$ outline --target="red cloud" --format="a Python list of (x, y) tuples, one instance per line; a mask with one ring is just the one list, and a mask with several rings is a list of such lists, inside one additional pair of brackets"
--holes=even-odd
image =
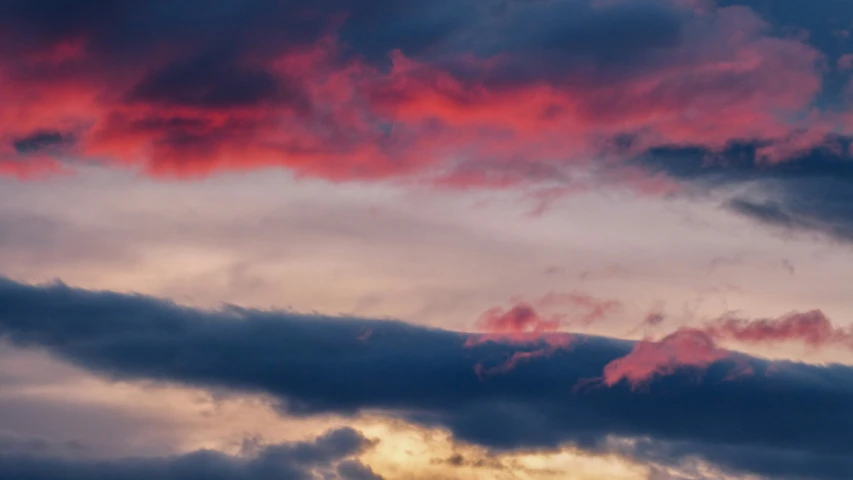
[[(120, 62), (89, 46), (85, 33), (4, 56), (0, 65), (0, 170), (20, 174), (32, 168), (38, 171), (72, 156), (140, 169), (154, 176), (200, 176), (223, 170), (284, 167), (300, 175), (343, 181), (355, 179), (416, 178), (456, 187), (531, 184), (542, 186), (542, 205), (567, 192), (585, 189), (585, 181), (572, 177), (572, 166), (589, 167), (593, 158), (599, 173), (655, 195), (672, 187), (659, 179), (637, 178), (636, 172), (621, 169), (619, 158), (656, 145), (688, 144), (716, 148), (740, 138), (783, 142), (787, 149), (801, 149), (821, 140), (818, 136), (795, 136), (793, 117), (807, 109), (820, 87), (819, 53), (798, 40), (769, 37), (766, 25), (745, 8), (724, 8), (690, 13), (682, 31), (690, 32), (681, 43), (645, 53), (639, 65), (613, 67), (592, 62), (562, 71), (553, 65), (540, 65), (523, 56), (502, 53), (487, 57), (449, 52), (438, 62), (394, 54), (391, 69), (377, 66), (356, 55), (344, 58), (333, 28), (326, 37), (307, 45), (290, 45), (272, 54), (263, 48), (231, 57), (207, 59), (190, 43), (172, 48), (165, 44)], [(16, 139), (44, 130), (69, 133), (75, 140), (60, 151), (22, 152), (9, 147)], [(632, 139), (623, 146), (615, 138)]]

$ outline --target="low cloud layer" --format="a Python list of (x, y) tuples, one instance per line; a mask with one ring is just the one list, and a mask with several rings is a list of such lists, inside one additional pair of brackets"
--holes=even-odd
[[(279, 400), (283, 411), (299, 415), (379, 411), (417, 423), (448, 428), (458, 439), (497, 449), (543, 448), (569, 443), (590, 451), (614, 451), (613, 438), (643, 439), (621, 453), (637, 458), (675, 465), (694, 455), (730, 471), (762, 474), (770, 478), (840, 479), (853, 470), (850, 432), (853, 427), (853, 369), (841, 365), (817, 366), (786, 362), (771, 362), (739, 355), (738, 361), (710, 359), (699, 368), (678, 365), (637, 392), (629, 382), (617, 382), (611, 387), (575, 388), (586, 379), (600, 377), (609, 363), (630, 353), (632, 343), (593, 337), (578, 337), (572, 347), (530, 359), (499, 375), (479, 379), (474, 368), (484, 362), (502, 363), (515, 354), (543, 346), (489, 342), (467, 347), (468, 334), (426, 328), (395, 322), (228, 308), (220, 311), (195, 310), (145, 296), (79, 290), (59, 284), (31, 286), (4, 280), (0, 284), (0, 334), (18, 346), (45, 349), (70, 362), (119, 380), (150, 379), (268, 394)], [(734, 375), (746, 366), (750, 375)]]
[(850, 149), (850, 139), (836, 138), (821, 148), (809, 148), (793, 156), (785, 162), (765, 162), (761, 160), (761, 144), (749, 143), (732, 145), (720, 153), (700, 148), (681, 149), (671, 148), (654, 150), (640, 158), (639, 163), (653, 172), (662, 173), (704, 192), (709, 192), (723, 197), (724, 207), (739, 215), (786, 234), (803, 235), (816, 235), (847, 243), (853, 241), (853, 162)]
[(43, 448), (33, 448), (33, 440), (23, 440), (17, 445), (12, 443), (12, 439), (0, 440), (0, 478), (9, 479), (44, 480), (108, 480), (112, 479), (139, 480), (195, 480), (199, 479), (222, 480), (241, 480), (249, 478), (256, 480), (314, 480), (320, 475), (326, 480), (383, 480), (366, 466), (353, 458), (371, 446), (371, 442), (360, 433), (349, 427), (325, 433), (312, 442), (289, 443), (265, 446), (258, 451), (242, 456), (231, 456), (213, 451), (200, 451), (172, 457), (130, 458), (106, 461), (76, 459), (72, 456), (52, 455)]

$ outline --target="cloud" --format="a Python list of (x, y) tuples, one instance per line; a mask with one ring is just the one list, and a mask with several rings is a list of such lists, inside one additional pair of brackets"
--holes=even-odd
[(559, 329), (564, 323), (560, 316), (542, 317), (531, 304), (521, 302), (507, 310), (497, 307), (492, 308), (483, 313), (478, 320), (476, 326), (480, 330), (486, 332), (470, 335), (466, 339), (464, 346), (470, 348), (490, 342), (517, 345), (524, 345), (534, 349), (526, 351), (511, 352), (506, 360), (494, 366), (487, 366), (485, 362), (478, 363), (474, 368), (478, 376), (482, 379), (487, 375), (506, 373), (514, 368), (519, 364), (533, 359), (552, 355), (561, 349), (570, 348), (574, 340), (573, 336), (566, 333), (559, 333)]
[(761, 161), (761, 144), (749, 143), (732, 145), (724, 151), (715, 153), (703, 148), (679, 149), (657, 149), (637, 160), (652, 172), (662, 172), (692, 186), (697, 190), (723, 197), (723, 205), (731, 211), (760, 224), (784, 233), (815, 235), (849, 243), (853, 238), (853, 166), (850, 151), (850, 139), (841, 137), (828, 138), (823, 146), (804, 150), (787, 161), (778, 163)]
[(70, 143), (73, 140), (69, 138), (61, 132), (53, 131), (37, 131), (13, 141), (13, 146), (16, 151), (21, 154), (36, 152)]
[[(118, 380), (147, 379), (268, 394), (281, 402), (281, 410), (296, 415), (377, 411), (427, 426), (447, 428), (458, 439), (497, 449), (528, 449), (570, 444), (589, 451), (612, 451), (608, 438), (648, 439), (623, 454), (674, 464), (695, 456), (735, 472), (749, 472), (775, 478), (840, 479), (853, 469), (849, 432), (853, 426), (853, 368), (838, 365), (820, 366), (746, 358), (709, 361), (701, 384), (694, 381), (694, 371), (676, 368), (652, 379), (643, 393), (634, 392), (627, 383), (586, 391), (574, 391), (579, 380), (601, 376), (606, 366), (637, 348), (629, 342), (586, 336), (570, 349), (530, 360), (505, 373), (482, 382), (474, 372), (475, 365), (489, 358), (506, 358), (514, 353), (530, 351), (530, 347), (489, 342), (466, 349), (467, 334), (427, 328), (396, 322), (228, 308), (217, 311), (195, 310), (146, 296), (79, 290), (60, 284), (29, 286), (6, 280), (0, 281), (0, 334), (18, 346), (44, 349), (67, 361)], [(357, 339), (366, 327), (373, 332), (367, 342)], [(731, 378), (745, 366), (756, 374)], [(742, 452), (760, 452), (757, 457)]]
[[(611, 312), (621, 308), (621, 303), (614, 300), (604, 300), (582, 293), (557, 293), (553, 292), (531, 302), (520, 301), (508, 310), (498, 307), (493, 307), (482, 314), (475, 325), (477, 329), (487, 333), (470, 335), (464, 344), (467, 348), (488, 342), (505, 343), (523, 345), (538, 345), (538, 349), (512, 353), (506, 361), (490, 368), (481, 363), (474, 368), (482, 379), (484, 375), (503, 373), (511, 370), (521, 363), (535, 358), (552, 355), (559, 350), (571, 348), (575, 337), (564, 332), (559, 334), (560, 328), (575, 325), (588, 326), (592, 323), (603, 319)], [(581, 311), (581, 313), (573, 312), (572, 316), (566, 313), (541, 315), (536, 308), (568, 308)]]
[(57, 456), (71, 454), (79, 453), (86, 448), (78, 442), (67, 442), (57, 445), (38, 437), (28, 437), (0, 431), (0, 457), (11, 455), (43, 455), (48, 454)]
[(657, 327), (666, 320), (665, 314), (661, 311), (656, 310), (648, 313), (643, 320), (641, 325), (644, 327)]
[(729, 353), (717, 347), (712, 338), (703, 331), (692, 329), (681, 329), (657, 341), (645, 340), (638, 342), (630, 353), (609, 363), (604, 369), (603, 382), (610, 387), (624, 380), (634, 388), (646, 385), (655, 377), (671, 375), (680, 369), (691, 368), (704, 370), (711, 365), (729, 356)]
[[(23, 176), (60, 169), (72, 158), (140, 169), (154, 176), (195, 177), (222, 171), (280, 167), (302, 175), (339, 181), (377, 179), (417, 179), (457, 187), (535, 184), (545, 199), (587, 187), (573, 175), (573, 168), (589, 168), (591, 159), (624, 158), (658, 145), (696, 145), (717, 150), (737, 139), (785, 142), (820, 90), (822, 53), (798, 39), (779, 35), (751, 9), (740, 6), (701, 9), (676, 0), (519, 2), (507, 0), (412, 2), (384, 0), (366, 8), (353, 0), (284, 0), (149, 2), (87, 0), (74, 10), (55, 0), (0, 4), (0, 79), (5, 87), (0, 94), (0, 170)], [(595, 168), (628, 184), (632, 180), (612, 162), (598, 162)], [(648, 187), (646, 180), (634, 178), (639, 190)]]
[[(734, 340), (744, 344), (773, 343), (789, 341), (800, 341), (812, 348), (838, 345), (853, 349), (853, 328), (842, 328), (833, 326), (830, 320), (819, 309), (803, 313), (795, 312), (773, 319), (750, 320), (728, 316), (720, 318), (700, 328), (681, 328), (658, 341), (644, 340), (636, 343), (632, 351), (624, 357), (614, 360), (605, 367), (602, 382), (609, 387), (626, 380), (634, 388), (643, 387), (656, 377), (670, 375), (677, 370), (690, 368), (699, 373), (704, 372), (712, 364), (726, 358), (734, 358), (733, 353), (720, 348), (716, 343), (721, 340)], [(665, 319), (661, 313), (650, 313), (640, 326), (657, 326)], [(741, 371), (732, 371), (732, 376), (749, 374), (753, 373), (750, 367), (744, 364)]]
[(603, 320), (612, 313), (621, 309), (622, 305), (620, 301), (609, 299), (603, 299), (581, 292), (560, 293), (556, 292), (552, 292), (537, 300), (537, 304), (544, 307), (559, 308), (567, 308), (580, 310), (580, 314), (565, 315), (570, 317), (568, 323), (572, 325), (588, 326), (596, 322)]
[(313, 441), (265, 446), (255, 455), (248, 457), (235, 457), (212, 451), (200, 451), (172, 457), (129, 458), (109, 461), (84, 460), (71, 457), (50, 456), (42, 452), (26, 454), (0, 450), (0, 478), (71, 480), (87, 478), (94, 480), (119, 478), (131, 480), (142, 479), (174, 480), (207, 479), (225, 480), (252, 479), (275, 479), (308, 480), (318, 478), (318, 474), (329, 480), (382, 480), (370, 468), (350, 458), (359, 454), (370, 446), (372, 442), (350, 427), (324, 433)]
[(847, 328), (835, 327), (829, 319), (819, 310), (804, 312), (795, 312), (772, 319), (762, 319), (752, 320), (730, 317), (721, 318), (706, 327), (706, 331), (715, 338), (735, 340), (744, 343), (769, 343), (789, 341), (800, 341), (809, 347), (816, 348), (838, 345), (853, 349), (853, 328)]
[(550, 319), (542, 318), (536, 311), (534, 307), (526, 303), (520, 303), (507, 310), (497, 307), (490, 309), (483, 313), (477, 323), (477, 327), (491, 333), (512, 335), (516, 334), (552, 332), (557, 331), (561, 322), (558, 318)]

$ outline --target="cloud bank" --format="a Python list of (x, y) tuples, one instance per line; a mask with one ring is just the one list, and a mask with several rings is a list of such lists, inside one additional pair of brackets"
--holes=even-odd
[[(711, 358), (701, 366), (679, 365), (652, 379), (641, 393), (626, 381), (614, 382), (611, 388), (575, 388), (583, 380), (601, 376), (608, 364), (629, 354), (635, 347), (629, 342), (596, 337), (579, 337), (572, 347), (530, 359), (501, 374), (479, 379), (474, 368), (483, 361), (500, 363), (516, 353), (542, 348), (541, 344), (523, 345), (491, 342), (465, 347), (470, 334), (419, 327), (399, 322), (251, 310), (230, 307), (217, 311), (195, 310), (145, 296), (74, 289), (61, 284), (30, 286), (3, 279), (0, 283), (0, 334), (18, 346), (45, 349), (72, 363), (116, 379), (148, 379), (266, 394), (279, 401), (282, 411), (297, 415), (378, 411), (427, 426), (448, 428), (457, 439), (499, 450), (541, 448), (570, 444), (592, 452), (614, 451), (613, 438), (632, 439), (631, 447), (619, 446), (620, 452), (633, 458), (674, 465), (696, 456), (729, 471), (755, 473), (771, 478), (841, 479), (853, 469), (850, 435), (853, 422), (853, 368), (839, 365), (819, 366), (748, 358)], [(749, 375), (734, 375), (746, 366), (753, 372)]]
[[(369, 8), (350, 0), (152, 1), (148, 2), (89, 0), (70, 6), (58, 0), (6, 0), (0, 3), (0, 80), (5, 85), (0, 96), (0, 167), (9, 174), (30, 175), (63, 168), (71, 158), (137, 168), (156, 176), (197, 176), (225, 170), (283, 167), (302, 175), (341, 181), (386, 178), (425, 178), (451, 186), (501, 186), (528, 182), (577, 186), (570, 167), (600, 160), (596, 168), (610, 168), (609, 158), (630, 156), (656, 146), (689, 145), (719, 150), (735, 139), (786, 145), (809, 111), (821, 88), (824, 53), (801, 39), (781, 34), (747, 5), (697, 7), (698, 3), (677, 0), (601, 1), (443, 0), (420, 4), (398, 0), (375, 1)], [(818, 127), (810, 143), (821, 143), (820, 133), (839, 129)]]
[(383, 480), (366, 466), (352, 458), (371, 446), (371, 441), (350, 427), (324, 433), (313, 441), (265, 446), (257, 452), (242, 456), (231, 456), (213, 451), (199, 451), (172, 457), (130, 458), (106, 461), (91, 460), (48, 455), (39, 448), (32, 448), (33, 441), (21, 441), (19, 446), (9, 441), (0, 443), (0, 477), (11, 479), (44, 480), (105, 480), (110, 479), (143, 480), (195, 480), (203, 478), (213, 480), (238, 480), (250, 478), (260, 480), (314, 480), (320, 475), (327, 480)]

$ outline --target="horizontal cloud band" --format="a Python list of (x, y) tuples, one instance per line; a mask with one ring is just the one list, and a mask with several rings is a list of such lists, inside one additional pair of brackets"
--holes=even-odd
[[(477, 377), (477, 365), (502, 362), (523, 349), (538, 349), (542, 345), (504, 344), (491, 341), (465, 346), (471, 335), (396, 322), (228, 308), (217, 311), (196, 310), (151, 297), (74, 289), (61, 284), (31, 286), (0, 279), (0, 334), (18, 346), (43, 348), (75, 364), (119, 379), (154, 379), (268, 394), (280, 400), (284, 411), (304, 415), (325, 412), (347, 414), (366, 409), (377, 410), (426, 425), (449, 428), (457, 438), (496, 449), (539, 448), (568, 443), (593, 451), (612, 450), (612, 438), (643, 439), (628, 453), (639, 458), (675, 463), (697, 455), (724, 468), (783, 478), (837, 479), (853, 470), (853, 368), (764, 361), (743, 356), (713, 362), (698, 382), (695, 370), (684, 368), (650, 383), (644, 391), (635, 391), (626, 381), (607, 387), (576, 388), (585, 380), (602, 376), (605, 366), (631, 352), (632, 343), (596, 337), (577, 337), (570, 348), (555, 350), (551, 356), (537, 356), (500, 375)], [(730, 375), (747, 365), (752, 375)], [(761, 454), (743, 456), (745, 450)]]
[(8, 441), (0, 446), (0, 478), (9, 479), (44, 480), (104, 480), (113, 479), (134, 480), (237, 480), (250, 478), (254, 480), (314, 480), (320, 475), (329, 480), (378, 480), (382, 479), (359, 461), (349, 458), (357, 455), (370, 446), (370, 441), (353, 429), (343, 428), (328, 432), (311, 442), (289, 443), (265, 446), (253, 454), (239, 457), (226, 455), (212, 451), (199, 451), (175, 457), (135, 458), (101, 461), (45, 455), (40, 449), (30, 452), (26, 441), (18, 445)]

